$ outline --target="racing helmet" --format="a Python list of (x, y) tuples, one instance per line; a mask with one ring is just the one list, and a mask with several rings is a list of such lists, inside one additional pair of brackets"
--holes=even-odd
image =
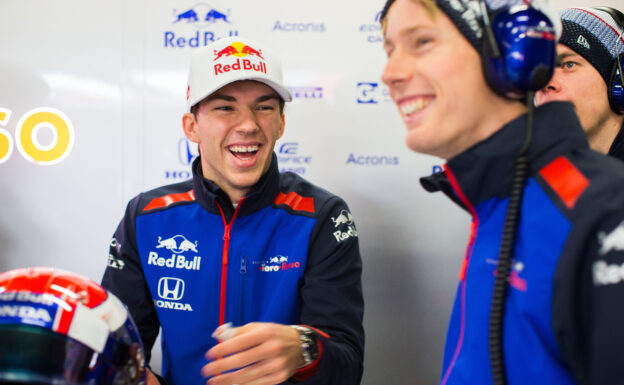
[(45, 267), (35, 267), (12, 270), (0, 274), (0, 384), (77, 385), (144, 385), (146, 381), (144, 350), (137, 329), (126, 308), (118, 298), (94, 282), (71, 272)]

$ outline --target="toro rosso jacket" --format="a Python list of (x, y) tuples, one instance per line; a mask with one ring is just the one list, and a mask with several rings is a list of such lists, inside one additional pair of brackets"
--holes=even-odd
[[(624, 340), (624, 197), (624, 168), (620, 161), (590, 150), (585, 136), (571, 105), (563, 102), (553, 102), (536, 109), (533, 136), (528, 155), (530, 162), (529, 178), (525, 185), (507, 294), (503, 328), (503, 349), (508, 385), (541, 384), (624, 384), (624, 366), (621, 359)], [(428, 191), (442, 190), (472, 215), (472, 232), (459, 276), (459, 284), (447, 336), (440, 384), (492, 384), (488, 339), (488, 321), (494, 280), (513, 171), (514, 159), (525, 139), (527, 115), (509, 123), (492, 136), (448, 161), (443, 172), (420, 180)]]
[(212, 182), (203, 178), (200, 159), (194, 160), (192, 180), (162, 187), (140, 194), (129, 202), (125, 215), (112, 239), (109, 258), (102, 285), (115, 294), (127, 305), (140, 331), (148, 356), (161, 327), (162, 331), (163, 377), (172, 385), (205, 384), (199, 370), (206, 364), (205, 353), (217, 342), (210, 336), (216, 327), (226, 322), (239, 326), (253, 321), (308, 325), (314, 329), (319, 343), (319, 355), (315, 362), (299, 370), (292, 380), (310, 384), (359, 384), (362, 375), (364, 342), (361, 279), (361, 262), (356, 228), (348, 208), (343, 200), (291, 173), (278, 173), (277, 156), (273, 155), (271, 166), (255, 187), (234, 208), (226, 194)]

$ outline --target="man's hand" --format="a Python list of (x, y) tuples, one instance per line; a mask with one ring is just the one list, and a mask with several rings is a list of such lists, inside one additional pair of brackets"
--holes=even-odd
[(213, 361), (203, 367), (201, 372), (204, 377), (211, 377), (206, 384), (213, 385), (265, 385), (278, 384), (290, 378), (303, 363), (298, 331), (290, 326), (272, 323), (250, 323), (243, 326), (233, 329), (232, 337), (209, 350), (206, 354), (207, 359)]
[(146, 385), (160, 385), (160, 383), (158, 379), (150, 370), (146, 368), (146, 379), (147, 377)]

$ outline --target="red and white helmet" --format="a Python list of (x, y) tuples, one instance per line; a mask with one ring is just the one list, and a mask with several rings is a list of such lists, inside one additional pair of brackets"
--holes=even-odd
[(137, 329), (128, 312), (119, 299), (96, 283), (76, 274), (53, 268), (36, 267), (8, 271), (0, 274), (0, 384), (119, 385), (145, 385), (145, 354)]

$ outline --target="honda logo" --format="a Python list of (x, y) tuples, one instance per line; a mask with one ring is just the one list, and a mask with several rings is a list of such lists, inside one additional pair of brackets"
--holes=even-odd
[(158, 293), (159, 297), (168, 300), (179, 300), (183, 297), (184, 289), (184, 281), (181, 279), (170, 277), (163, 277), (159, 279), (158, 288)]

